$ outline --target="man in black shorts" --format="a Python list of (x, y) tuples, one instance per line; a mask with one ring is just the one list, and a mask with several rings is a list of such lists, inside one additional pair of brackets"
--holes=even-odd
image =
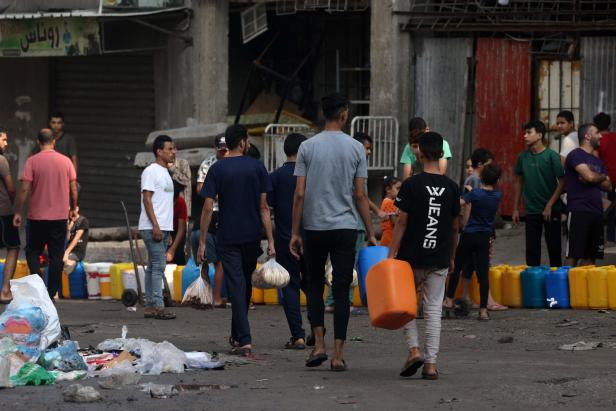
[(15, 188), (14, 183), (7, 159), (3, 155), (8, 145), (8, 136), (6, 130), (0, 127), (0, 228), (0, 247), (6, 247), (7, 251), (6, 260), (4, 266), (2, 288), (0, 296), (0, 303), (5, 304), (11, 301), (12, 297), (11, 292), (9, 287), (9, 283), (14, 273), (19, 252), (20, 244), (19, 234), (17, 228), (13, 226), (13, 204), (15, 197)]
[(596, 126), (591, 124), (583, 124), (578, 131), (580, 147), (570, 152), (565, 161), (565, 182), (568, 199), (568, 237), (565, 264), (570, 266), (583, 265), (594, 265), (598, 248), (602, 245), (603, 233), (603, 218), (602, 191), (610, 192), (613, 188), (603, 161), (591, 154), (600, 147), (601, 136)]

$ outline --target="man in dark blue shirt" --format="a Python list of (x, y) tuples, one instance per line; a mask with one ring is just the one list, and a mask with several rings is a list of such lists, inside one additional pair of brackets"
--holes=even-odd
[[(247, 129), (241, 125), (234, 125), (227, 128), (225, 135), (227, 146), (229, 151), (226, 157), (212, 165), (207, 174), (201, 193), (205, 200), (201, 218), (201, 227), (208, 227), (212, 216), (214, 199), (218, 198), (219, 207), (217, 241), (217, 253), (223, 265), (225, 283), (232, 305), (232, 318), (230, 343), (233, 347), (231, 354), (248, 356), (251, 352), (252, 344), (248, 319), (248, 308), (252, 293), (251, 276), (256, 267), (257, 259), (263, 253), (260, 244), (264, 228), (268, 243), (268, 254), (270, 258), (276, 256), (269, 209), (267, 202), (267, 194), (271, 189), (270, 177), (262, 163), (245, 155), (249, 147)], [(206, 251), (206, 230), (201, 230), (197, 260), (201, 261)]]
[(284, 144), (284, 151), (287, 157), (287, 162), (270, 174), (273, 189), (268, 197), (270, 205), (274, 210), (276, 255), (276, 260), (290, 273), (290, 283), (282, 289), (283, 299), (282, 303), (291, 333), (291, 339), (284, 347), (288, 349), (305, 349), (305, 333), (303, 328), (300, 307), (301, 274), (305, 274), (303, 260), (298, 260), (291, 255), (289, 245), (291, 237), (293, 200), (296, 184), (294, 173), (296, 157), (301, 143), (307, 139), (304, 135), (293, 133), (286, 137)]

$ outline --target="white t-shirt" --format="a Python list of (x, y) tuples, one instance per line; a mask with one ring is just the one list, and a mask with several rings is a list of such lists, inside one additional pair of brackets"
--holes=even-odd
[(143, 191), (153, 191), (152, 202), (154, 212), (161, 231), (173, 231), (173, 201), (174, 189), (173, 182), (168, 169), (157, 164), (153, 163), (144, 170), (141, 177), (141, 190), (142, 194), (141, 205), (141, 212), (139, 220), (139, 230), (152, 230), (153, 226), (145, 211), (143, 203)]
[(578, 134), (575, 130), (566, 136), (562, 138), (562, 142), (561, 146), (560, 155), (561, 156), (566, 158), (569, 153), (573, 150), (579, 147), (579, 143)]

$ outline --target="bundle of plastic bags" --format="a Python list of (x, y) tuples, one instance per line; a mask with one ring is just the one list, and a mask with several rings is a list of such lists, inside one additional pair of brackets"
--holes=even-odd
[(290, 276), (287, 270), (273, 259), (270, 259), (253, 272), (252, 277), (252, 286), (259, 289), (282, 288), (288, 285), (290, 280)]
[[(333, 274), (333, 270), (330, 258), (328, 257), (326, 264), (325, 273), (325, 281), (327, 285), (331, 287), (332, 283)], [(358, 276), (357, 272), (354, 268), (353, 271), (353, 279), (350, 287), (354, 287), (358, 286)]]
[[(187, 288), (182, 299), (182, 304), (192, 306), (196, 308), (210, 308), (214, 305), (213, 291), (209, 281), (205, 281), (200, 274)], [(200, 267), (198, 272), (201, 272)]]
[(8, 337), (16, 346), (16, 349), (24, 355), (28, 361), (36, 362), (40, 355), (41, 340), (43, 331), (47, 325), (47, 319), (40, 307), (26, 307), (17, 309), (7, 309), (0, 317), (0, 338)]

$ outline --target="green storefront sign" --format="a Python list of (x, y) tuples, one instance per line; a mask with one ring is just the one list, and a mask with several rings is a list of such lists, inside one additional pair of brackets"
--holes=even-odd
[(61, 56), (73, 56), (101, 54), (100, 34), (98, 20), (91, 18), (39, 18), (41, 19), (18, 20), (6, 20), (0, 21), (0, 57), (38, 57)]

